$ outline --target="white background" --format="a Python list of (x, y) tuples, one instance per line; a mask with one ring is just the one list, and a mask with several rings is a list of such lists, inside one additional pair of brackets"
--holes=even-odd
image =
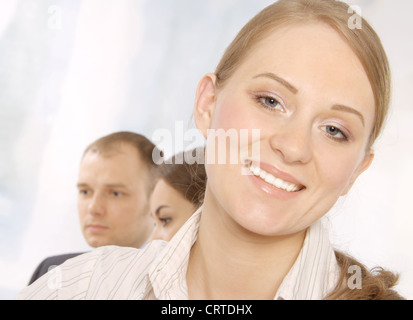
[[(18, 291), (25, 286), (38, 263), (49, 255), (89, 250), (79, 230), (76, 206), (76, 182), (78, 166), (82, 151), (94, 139), (115, 131), (130, 130), (151, 137), (158, 128), (165, 128), (174, 131), (175, 121), (183, 121), (185, 127), (192, 128), (191, 116), (196, 85), (204, 73), (213, 71), (225, 48), (242, 26), (254, 15), (272, 1), (261, 0), (212, 0), (204, 1), (180, 0), (0, 0), (0, 299), (14, 299)], [(379, 265), (401, 273), (399, 290), (406, 298), (413, 299), (413, 256), (411, 246), (413, 242), (413, 210), (411, 185), (413, 180), (413, 113), (411, 93), (413, 88), (412, 0), (356, 0), (348, 3), (358, 5), (381, 37), (392, 66), (394, 91), (391, 114), (383, 135), (376, 145), (376, 157), (371, 168), (361, 176), (348, 196), (340, 200), (328, 216), (328, 222), (332, 227), (332, 239), (337, 248), (346, 250), (370, 267)]]

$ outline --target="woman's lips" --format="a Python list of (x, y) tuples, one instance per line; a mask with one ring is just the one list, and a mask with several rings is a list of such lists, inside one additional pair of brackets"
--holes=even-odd
[(294, 195), (306, 187), (297, 179), (289, 174), (285, 173), (273, 166), (266, 163), (260, 162), (256, 162), (249, 160), (246, 163), (246, 165), (251, 174), (251, 178), (255, 185), (267, 193), (278, 197), (287, 198)]

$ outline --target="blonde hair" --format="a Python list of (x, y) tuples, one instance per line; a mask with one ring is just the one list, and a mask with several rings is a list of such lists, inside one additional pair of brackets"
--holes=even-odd
[[(332, 28), (347, 42), (359, 59), (368, 77), (375, 99), (375, 120), (367, 148), (370, 148), (381, 132), (389, 109), (391, 90), (391, 76), (389, 64), (385, 51), (378, 36), (371, 26), (361, 17), (362, 25), (361, 29), (349, 27), (349, 6), (342, 2), (334, 0), (281, 0), (267, 7), (248, 22), (241, 30), (226, 50), (215, 71), (217, 79), (216, 85), (218, 89), (222, 87), (257, 44), (276, 28), (282, 26), (300, 23), (317, 22), (327, 23)], [(354, 259), (336, 250), (336, 258), (341, 270), (340, 279), (335, 290), (324, 298), (332, 299), (403, 299), (392, 288), (397, 282), (398, 276), (381, 268), (368, 271), (366, 267)], [(349, 289), (347, 284), (349, 279), (348, 268), (353, 265), (358, 265), (362, 271), (362, 289)]]
[(378, 36), (369, 23), (362, 18), (361, 29), (349, 27), (349, 6), (342, 2), (334, 0), (280, 0), (267, 7), (248, 22), (241, 30), (226, 50), (216, 69), (217, 83), (218, 88), (224, 85), (225, 81), (229, 78), (243, 61), (249, 52), (272, 31), (277, 27), (293, 24), (311, 22), (322, 22), (327, 24), (338, 32), (358, 57), (369, 79), (375, 99), (375, 120), (373, 129), (370, 136), (368, 147), (371, 147), (381, 131), (389, 109), (391, 90), (391, 74), (388, 60), (384, 49)]

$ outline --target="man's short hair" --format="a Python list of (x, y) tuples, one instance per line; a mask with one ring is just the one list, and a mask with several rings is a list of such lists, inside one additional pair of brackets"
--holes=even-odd
[(148, 194), (150, 194), (154, 187), (158, 173), (158, 165), (153, 162), (152, 155), (155, 149), (155, 154), (164, 154), (156, 146), (156, 145), (143, 135), (132, 132), (124, 131), (116, 132), (102, 137), (91, 143), (84, 151), (82, 158), (89, 152), (95, 152), (104, 155), (108, 155), (112, 154), (118, 150), (122, 144), (129, 144), (135, 148), (140, 158), (146, 166), (148, 171), (148, 188), (149, 186)]

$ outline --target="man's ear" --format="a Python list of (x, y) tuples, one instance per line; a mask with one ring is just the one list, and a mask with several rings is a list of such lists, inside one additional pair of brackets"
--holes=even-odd
[(197, 88), (195, 100), (194, 111), (194, 119), (197, 127), (206, 139), (207, 136), (207, 131), (210, 127), (213, 113), (215, 109), (216, 95), (216, 75), (211, 73), (207, 73), (200, 81)]
[(342, 194), (342, 196), (346, 195), (349, 191), (361, 173), (362, 173), (369, 168), (374, 158), (374, 154), (373, 150), (370, 150), (366, 155), (365, 157), (359, 166), (354, 172), (349, 182), (348, 186), (347, 186)]

